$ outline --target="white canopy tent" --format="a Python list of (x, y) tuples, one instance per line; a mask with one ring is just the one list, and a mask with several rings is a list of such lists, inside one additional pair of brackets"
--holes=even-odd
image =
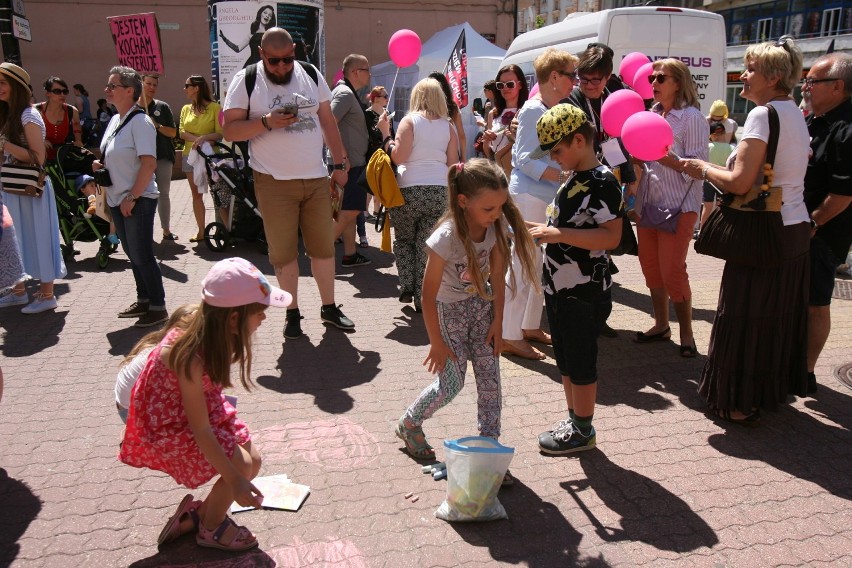
[[(462, 111), (462, 119), (467, 139), (467, 156), (472, 155), (472, 144), (478, 129), (472, 111), (473, 99), (483, 97), (482, 91), (484, 83), (490, 79), (495, 79), (506, 50), (498, 47), (476, 32), (470, 24), (465, 23), (449, 27), (435, 34), (423, 43), (420, 57), (416, 65), (400, 69), (389, 109), (398, 113), (394, 119), (399, 120), (407, 112), (411, 89), (420, 80), (434, 71), (442, 72), (463, 29), (465, 30), (468, 71), (469, 103)], [(390, 90), (393, 84), (397, 68), (392, 60), (371, 67), (373, 85), (381, 85)]]

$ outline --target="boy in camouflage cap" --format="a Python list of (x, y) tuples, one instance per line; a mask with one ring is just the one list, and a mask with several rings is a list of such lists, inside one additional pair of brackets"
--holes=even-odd
[(606, 251), (616, 247), (620, 241), (622, 225), (622, 197), (619, 184), (612, 172), (598, 161), (594, 148), (595, 130), (582, 110), (572, 105), (560, 104), (549, 109), (538, 121), (536, 127), (540, 145), (539, 155), (549, 154), (569, 176), (548, 207), (546, 224), (529, 223), (531, 236), (538, 242), (546, 244), (543, 275), (546, 309), (551, 330), (556, 361), (562, 377), (569, 417), (539, 436), (539, 448), (545, 454), (564, 455), (593, 448), (596, 444), (596, 433), (592, 423), (596, 398), (597, 362), (597, 337), (612, 308), (610, 287), (612, 283)]

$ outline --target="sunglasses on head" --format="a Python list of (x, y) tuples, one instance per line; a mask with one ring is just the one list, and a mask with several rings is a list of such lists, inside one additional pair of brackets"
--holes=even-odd
[(499, 90), (509, 89), (513, 89), (520, 84), (519, 82), (512, 80), (505, 82), (496, 82), (495, 86)]
[(56, 95), (65, 95), (69, 94), (69, 90), (66, 88), (67, 89), (58, 88), (54, 88), (52, 89), (48, 89), (48, 92), (52, 93)]
[(267, 61), (270, 65), (275, 66), (279, 65), (280, 63), (291, 64), (296, 60), (295, 56), (288, 56), (284, 57), (267, 57)]
[(666, 79), (667, 78), (671, 77), (671, 76), (663, 74), (655, 74), (648, 76), (648, 82), (652, 85), (655, 81), (661, 84), (665, 83)]

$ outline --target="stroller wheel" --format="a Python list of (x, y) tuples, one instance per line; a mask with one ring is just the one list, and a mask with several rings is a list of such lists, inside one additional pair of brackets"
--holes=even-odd
[(208, 224), (205, 228), (205, 244), (211, 251), (218, 252), (222, 251), (229, 245), (229, 233), (227, 229), (222, 223), (216, 222)]
[(109, 253), (104, 250), (99, 250), (95, 257), (96, 259), (97, 265), (99, 269), (105, 269), (109, 262)]

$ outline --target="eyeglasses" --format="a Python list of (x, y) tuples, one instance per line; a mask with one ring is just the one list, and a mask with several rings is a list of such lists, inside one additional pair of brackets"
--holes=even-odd
[(498, 90), (513, 89), (520, 84), (516, 81), (513, 80), (505, 82), (496, 82), (495, 86)]
[(105, 87), (106, 90), (110, 91), (114, 91), (115, 89), (122, 88), (128, 88), (125, 86), (120, 84), (116, 85), (117, 84), (108, 83)]
[(65, 95), (69, 94), (69, 90), (67, 89), (55, 88), (51, 89), (48, 89), (48, 92), (52, 93), (56, 95)]
[(287, 56), (285, 57), (267, 57), (266, 59), (268, 63), (272, 66), (276, 66), (282, 63), (287, 64), (291, 64), (296, 60), (295, 56)]
[(569, 72), (561, 70), (555, 70), (561, 75), (569, 78), (573, 81), (577, 81), (579, 80), (578, 75), (576, 72)]
[(389, 97), (389, 96), (386, 92), (385, 94), (381, 94), (377, 96), (377, 98), (381, 98), (388, 99)]
[(666, 78), (672, 78), (672, 76), (663, 74), (656, 74), (648, 76), (648, 80), (649, 84), (653, 84), (655, 81), (661, 84), (665, 83)]
[(589, 84), (593, 86), (597, 86), (600, 85), (603, 80), (603, 78), (586, 78), (580, 77), (579, 82), (584, 85), (588, 85)]
[(802, 80), (803, 85), (810, 88), (814, 85), (819, 83), (835, 81), (839, 80), (839, 78), (832, 78), (814, 79), (809, 77)]

